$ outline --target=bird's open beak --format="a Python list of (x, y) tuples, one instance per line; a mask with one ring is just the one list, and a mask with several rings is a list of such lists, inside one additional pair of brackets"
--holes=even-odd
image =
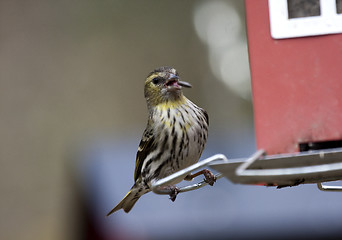
[(180, 86), (190, 88), (193, 86), (189, 83), (184, 81), (180, 81), (178, 76), (171, 74), (170, 75), (165, 84), (168, 86), (176, 86), (174, 87)]

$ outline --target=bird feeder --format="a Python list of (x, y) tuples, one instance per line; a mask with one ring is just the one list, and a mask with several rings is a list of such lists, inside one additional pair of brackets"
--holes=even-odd
[[(311, 183), (316, 183), (320, 190), (342, 191), (342, 187), (334, 186), (324, 186), (321, 182), (342, 180), (342, 22), (342, 1), (328, 0), (321, 1), (317, 0), (310, 1), (296, 0), (245, 0), (249, 56), (251, 73), (256, 139), (258, 151), (248, 159), (229, 160), (222, 154), (216, 155), (178, 172), (168, 177), (153, 183), (153, 192), (160, 193), (158, 189), (178, 178), (198, 169), (207, 166), (219, 172), (218, 178), (223, 176), (235, 183), (283, 187)], [(180, 192), (193, 190), (206, 185), (205, 181), (182, 188)]]

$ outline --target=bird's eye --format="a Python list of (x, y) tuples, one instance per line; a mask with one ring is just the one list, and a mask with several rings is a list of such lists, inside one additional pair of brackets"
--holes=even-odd
[(158, 84), (160, 82), (160, 78), (158, 77), (156, 77), (152, 79), (153, 84)]

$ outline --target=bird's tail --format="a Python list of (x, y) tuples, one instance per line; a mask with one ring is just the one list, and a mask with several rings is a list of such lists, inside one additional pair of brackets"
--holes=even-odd
[(106, 216), (108, 216), (117, 211), (121, 209), (122, 209), (127, 213), (130, 211), (138, 200), (146, 191), (145, 192), (141, 189), (135, 185), (133, 185), (133, 186), (123, 199), (120, 202), (120, 203), (115, 206)]

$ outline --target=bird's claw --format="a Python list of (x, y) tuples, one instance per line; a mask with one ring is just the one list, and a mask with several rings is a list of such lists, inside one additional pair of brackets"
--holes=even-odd
[(169, 188), (171, 189), (169, 190), (173, 191), (168, 195), (170, 196), (170, 200), (173, 202), (175, 201), (177, 196), (179, 192), (179, 189), (177, 187), (173, 186)]
[(216, 181), (217, 179), (215, 175), (210, 171), (206, 169), (204, 171), (203, 169), (203, 174), (205, 178), (204, 181), (210, 185), (210, 186), (214, 186), (213, 185)]
[(209, 170), (208, 169), (204, 169), (194, 174), (189, 174), (186, 176), (185, 176), (184, 180), (189, 181), (190, 181), (194, 178), (198, 176), (203, 174), (205, 178), (204, 181), (210, 185), (213, 186), (217, 179), (215, 175)]

